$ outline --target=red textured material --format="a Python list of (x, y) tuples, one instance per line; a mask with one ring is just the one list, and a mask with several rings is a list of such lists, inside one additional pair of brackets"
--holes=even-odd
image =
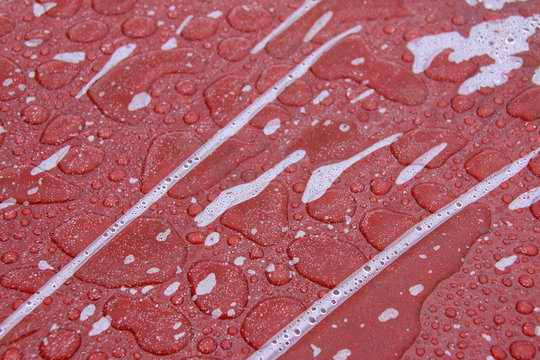
[[(360, 24), (363, 29), (335, 44), (305, 73), (206, 158), (84, 264), (70, 279), (0, 340), (0, 360), (41, 358), (49, 360), (160, 359), (246, 359), (293, 319), (410, 228), (504, 166), (540, 146), (540, 86), (532, 81), (540, 63), (540, 29), (527, 40), (529, 50), (515, 55), (524, 62), (506, 75), (506, 83), (462, 96), (458, 92), (460, 85), (494, 60), (480, 55), (459, 63), (451, 62), (451, 49), (443, 50), (422, 73), (413, 72), (414, 55), (406, 44), (415, 38), (454, 31), (468, 37), (471, 27), (485, 21), (538, 14), (539, 0), (512, 2), (497, 11), (463, 1), (322, 0), (254, 54), (251, 50), (301, 6), (303, 1), (93, 0), (2, 1), (0, 5), (0, 270), (0, 321), (5, 319), (192, 154), (321, 45), (343, 31)], [(346, 301), (283, 355), (283, 359), (385, 360), (390, 359), (535, 359), (539, 357), (540, 293), (538, 284), (540, 235), (540, 201), (512, 212), (507, 206), (522, 193), (540, 187), (540, 155), (521, 172), (441, 225)], [(195, 218), (224, 191), (255, 180), (296, 150), (305, 150), (305, 157), (286, 168), (257, 195), (224, 211), (211, 224), (199, 227)], [(397, 141), (366, 156), (346, 169), (322, 196), (306, 205), (301, 198), (315, 169), (348, 159), (396, 132), (403, 134)], [(404, 169), (442, 141), (448, 145), (407, 182), (399, 185), (395, 181)], [(101, 71), (119, 47), (136, 44), (133, 52), (92, 83), (85, 94), (76, 95)], [(331, 12), (330, 20), (310, 39), (305, 37), (315, 23)], [(65, 61), (63, 53), (84, 53), (84, 59)]]

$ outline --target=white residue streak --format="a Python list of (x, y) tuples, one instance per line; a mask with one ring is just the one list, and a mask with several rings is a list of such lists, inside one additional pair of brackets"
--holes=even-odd
[[(27, 316), (35, 310), (47, 297), (51, 295), (78, 271), (84, 265), (87, 260), (96, 254), (129, 224), (135, 219), (141, 216), (154, 204), (167, 193), (169, 189), (188, 174), (205, 159), (239, 131), (264, 108), (275, 100), (285, 89), (307, 73), (312, 65), (322, 56), (344, 38), (361, 30), (361, 26), (356, 26), (339, 34), (316, 49), (286, 75), (275, 83), (271, 88), (257, 98), (224, 127), (216, 132), (210, 139), (167, 176), (162, 179), (149, 193), (145, 195), (119, 218), (101, 235), (97, 238), (44, 284), (38, 291), (28, 298), (25, 302), (0, 323), (0, 340)], [(109, 61), (109, 70), (113, 61), (119, 62), (121, 57), (126, 57), (134, 50), (134, 45), (125, 47), (121, 50), (117, 49), (117, 56), (113, 56)], [(104, 75), (107, 70), (102, 69), (100, 76)], [(87, 89), (83, 89), (80, 96), (85, 93)]]
[(314, 105), (318, 105), (319, 104), (326, 98), (331, 94), (326, 90), (323, 90), (314, 98), (312, 102)]
[(319, 18), (312, 26), (305, 35), (303, 39), (303, 41), (307, 43), (313, 39), (327, 24), (331, 19), (333, 17), (333, 13), (332, 11), (328, 11)]
[(81, 321), (85, 321), (91, 316), (95, 313), (96, 307), (94, 304), (91, 304), (87, 306), (81, 311), (79, 319)]
[(225, 190), (199, 214), (194, 218), (199, 227), (206, 226), (223, 214), (226, 210), (255, 197), (261, 193), (270, 183), (274, 179), (282, 172), (284, 171), (286, 167), (299, 161), (305, 156), (306, 152), (303, 150), (297, 150), (291, 154), (286, 158), (251, 182), (235, 186), (235, 187)]
[(532, 82), (537, 85), (540, 85), (540, 67), (538, 67), (535, 72), (532, 78)]
[(134, 255), (130, 254), (126, 256), (124, 260), (124, 264), (127, 265), (132, 263), (136, 260), (135, 259)]
[(505, 4), (510, 3), (514, 3), (518, 1), (523, 2), (528, 0), (465, 0), (465, 1), (468, 5), (473, 6), (477, 5), (478, 3), (482, 3), (485, 8), (489, 10), (499, 10), (503, 8)]
[(171, 284), (165, 289), (164, 294), (166, 296), (170, 296), (175, 293), (178, 289), (180, 285), (180, 282), (174, 282)]
[(391, 144), (395, 141), (403, 134), (397, 133), (382, 140), (376, 143), (348, 159), (340, 162), (323, 166), (316, 169), (311, 176), (302, 197), (302, 202), (308, 203), (318, 199), (329, 189), (334, 181), (347, 169), (360, 160), (377, 150)]
[(424, 289), (424, 287), (422, 284), (419, 284), (412, 286), (409, 288), (409, 292), (412, 296), (416, 296), (420, 294)]
[(33, 6), (33, 13), (35, 17), (39, 17), (46, 13), (49, 10), (57, 5), (55, 2), (49, 2), (41, 4), (39, 3), (34, 3)]
[(101, 318), (96, 322), (92, 325), (92, 329), (89, 333), (88, 335), (90, 336), (94, 336), (98, 335), (107, 330), (110, 326), (111, 322), (110, 323), (111, 318), (108, 316), (106, 316)]
[(188, 15), (185, 20), (180, 24), (176, 31), (176, 35), (180, 35), (183, 29), (184, 29), (194, 16), (192, 15)]
[(220, 234), (217, 232), (212, 232), (205, 238), (204, 245), (208, 247), (212, 246), (218, 243), (220, 239)]
[(156, 235), (156, 239), (159, 243), (160, 242), (166, 241), (168, 237), (171, 233), (171, 229), (168, 229), (163, 232), (158, 233), (157, 237)]
[(264, 126), (263, 133), (268, 136), (273, 134), (280, 128), (281, 124), (281, 122), (279, 118), (276, 118), (271, 120)]
[(32, 39), (25, 41), (25, 45), (28, 47), (35, 47), (43, 43), (43, 40), (41, 39)]
[(161, 50), (169, 50), (173, 49), (177, 47), (177, 41), (175, 38), (171, 38), (165, 42), (161, 47)]
[(135, 44), (127, 44), (129, 45), (122, 46), (115, 50), (111, 57), (99, 72), (87, 83), (75, 97), (76, 99), (80, 99), (88, 90), (93, 84), (101, 78), (120, 62), (128, 57), (135, 50), (136, 46)]
[(373, 89), (369, 89), (365, 91), (361, 93), (361, 94), (354, 98), (349, 102), (354, 103), (355, 103), (370, 96), (371, 94), (375, 93), (375, 90)]
[(529, 50), (527, 39), (535, 33), (536, 29), (540, 27), (540, 14), (526, 18), (521, 16), (513, 16), (500, 20), (483, 22), (470, 28), (469, 38), (465, 38), (455, 31), (441, 34), (424, 36), (408, 43), (407, 47), (415, 56), (413, 67), (413, 72), (418, 73), (425, 71), (430, 65), (434, 58), (446, 49), (455, 50), (447, 57), (451, 62), (460, 63), (478, 56), (487, 55), (493, 59), (494, 63), (480, 68), (478, 73), (468, 79), (459, 87), (458, 94), (468, 95), (484, 87), (493, 87), (501, 85), (508, 80), (507, 73), (522, 66), (523, 62), (522, 58), (513, 55)]
[(85, 52), (67, 52), (65, 53), (60, 53), (54, 56), (54, 59), (57, 60), (70, 63), (77, 64), (80, 62), (84, 61), (86, 57)]
[(211, 18), (216, 19), (222, 16), (223, 13), (219, 10), (216, 10), (212, 12), (208, 14), (207, 13), (207, 17)]
[(38, 263), (38, 269), (43, 270), (54, 270), (54, 268), (45, 260), (40, 260)]
[(321, 352), (321, 348), (320, 348), (313, 344), (310, 344), (310, 346), (313, 351), (313, 358), (316, 358)]
[(128, 110), (131, 111), (135, 111), (143, 108), (147, 106), (151, 101), (151, 97), (148, 93), (144, 92), (142, 92), (135, 95), (134, 95), (131, 101), (128, 106)]
[(389, 308), (385, 310), (378, 316), (378, 320), (381, 322), (386, 322), (392, 319), (396, 319), (397, 318), (399, 314), (398, 310), (397, 310), (393, 308)]
[[(523, 170), (531, 160), (540, 154), (540, 147), (525, 156), (516, 160), (483, 180), (453, 201), (449, 203), (433, 214), (414, 225), (386, 248), (354, 272), (320, 299), (316, 301), (305, 311), (279, 331), (251, 356), (248, 360), (263, 360), (276, 359), (295, 344), (314, 327), (401, 256), (432, 232), (448, 220), (471, 204), (475, 203)], [(298, 332), (300, 336), (290, 336)]]
[(447, 147), (447, 143), (444, 142), (432, 148), (413, 161), (412, 163), (402, 170), (395, 182), (398, 185), (404, 184), (410, 180), (416, 175), (432, 160), (438, 155)]
[(240, 256), (236, 258), (235, 257), (234, 264), (238, 266), (242, 266), (244, 263), (246, 258), (244, 257)]
[(16, 199), (13, 198), (9, 198), (0, 203), (0, 210), (16, 204)]
[(515, 210), (531, 206), (535, 203), (540, 200), (540, 186), (521, 194), (511, 202), (507, 207), (511, 210)]
[(43, 161), (37, 166), (31, 170), (31, 175), (34, 176), (46, 171), (50, 170), (56, 167), (61, 160), (65, 157), (71, 147), (68, 145), (59, 150), (48, 158)]
[(251, 54), (255, 54), (264, 48), (266, 44), (279, 35), (311, 9), (318, 4), (322, 0), (307, 0), (299, 7), (283, 22), (279, 26), (273, 30), (260, 42), (254, 46), (250, 52)]
[(334, 355), (332, 359), (335, 360), (347, 360), (350, 355), (351, 355), (351, 351), (347, 349), (344, 349), (340, 350)]
[(210, 274), (206, 276), (203, 280), (198, 283), (195, 290), (195, 294), (198, 296), (205, 295), (211, 293), (216, 284), (216, 277), (214, 273), (210, 273)]
[(517, 259), (517, 255), (511, 255), (511, 256), (504, 258), (501, 259), (495, 263), (495, 268), (496, 268), (501, 271), (505, 271), (506, 268), (514, 264)]

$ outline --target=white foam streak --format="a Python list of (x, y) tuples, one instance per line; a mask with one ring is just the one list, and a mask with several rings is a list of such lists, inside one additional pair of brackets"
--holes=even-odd
[(302, 202), (308, 203), (318, 199), (325, 194), (335, 180), (347, 169), (362, 159), (379, 149), (389, 145), (396, 141), (402, 134), (401, 133), (397, 133), (382, 140), (374, 144), (350, 158), (340, 162), (323, 166), (316, 169), (311, 176), (302, 197)]
[(99, 72), (87, 83), (75, 97), (76, 99), (80, 99), (87, 92), (90, 87), (107, 73), (119, 63), (123, 60), (127, 58), (135, 50), (136, 46), (135, 44), (127, 44), (129, 45), (122, 46), (115, 50), (111, 57)]
[(66, 156), (70, 149), (70, 145), (67, 145), (59, 150), (48, 158), (43, 161), (37, 166), (31, 170), (31, 175), (34, 176), (46, 171), (50, 170), (56, 167), (61, 160)]
[[(134, 220), (141, 216), (155, 203), (168, 192), (170, 188), (192, 171), (195, 167), (240, 130), (267, 105), (272, 102), (290, 85), (305, 74), (318, 59), (344, 38), (361, 30), (361, 26), (356, 26), (338, 35), (319, 47), (307, 57), (284, 77), (277, 82), (225, 126), (221, 129), (201, 147), (137, 202), (133, 207), (129, 209), (113, 224), (84, 250), (69, 262), (22, 305), (4, 320), (0, 325), (0, 340), (22, 320), (39, 306), (45, 298), (51, 295), (70, 278), (93, 256)], [(135, 45), (130, 45), (121, 52), (122, 57), (134, 50)]]
[(9, 198), (0, 203), (0, 210), (16, 204), (16, 199), (13, 198)]
[(353, 273), (322, 298), (314, 303), (304, 312), (273, 336), (257, 351), (250, 356), (248, 360), (273, 360), (282, 355), (307, 333), (377, 275), (425, 237), (449, 219), (471, 204), (473, 204), (524, 169), (530, 161), (540, 153), (540, 147), (527, 155), (513, 162), (499, 171), (491, 175), (459, 197), (412, 227), (403, 234), (383, 251), (378, 254)]
[(229, 209), (239, 204), (249, 200), (259, 195), (270, 183), (274, 179), (287, 168), (286, 167), (299, 161), (305, 156), (306, 152), (302, 149), (294, 152), (275, 166), (267, 171), (251, 182), (239, 185), (229, 189), (225, 190), (199, 214), (194, 218), (199, 227), (207, 226)]
[(331, 19), (333, 17), (333, 13), (332, 11), (328, 11), (319, 18), (312, 26), (308, 31), (302, 40), (306, 43), (310, 41), (324, 28)]
[(306, 13), (319, 3), (322, 0), (307, 0), (296, 10), (283, 22), (279, 26), (273, 30), (260, 42), (254, 46), (250, 52), (251, 54), (255, 54), (264, 48), (268, 42), (269, 42), (283, 32)]
[(355, 103), (365, 98), (366, 98), (375, 92), (375, 90), (373, 89), (369, 89), (365, 91), (361, 93), (361, 94), (354, 98), (349, 102), (354, 103)]
[(444, 142), (432, 148), (413, 161), (412, 163), (402, 170), (395, 182), (398, 185), (404, 184), (410, 180), (416, 175), (432, 160), (438, 155), (447, 147), (447, 143)]
[(54, 56), (54, 59), (57, 60), (70, 63), (77, 64), (85, 60), (86, 56), (85, 52), (67, 52), (63, 53), (60, 53)]
[(535, 203), (540, 200), (540, 187), (536, 187), (536, 188), (521, 194), (508, 205), (509, 210), (515, 210), (531, 206)]
[(185, 20), (180, 24), (176, 31), (176, 35), (180, 35), (183, 30), (191, 20), (194, 16), (192, 15), (188, 15)]
[(540, 85), (540, 65), (535, 71), (535, 72), (532, 78), (532, 82), (537, 85)]

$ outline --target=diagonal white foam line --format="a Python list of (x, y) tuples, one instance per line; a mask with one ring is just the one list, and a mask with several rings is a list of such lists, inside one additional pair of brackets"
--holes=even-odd
[(233, 136), (241, 129), (260, 111), (268, 104), (272, 102), (290, 85), (305, 74), (318, 59), (340, 41), (348, 35), (359, 32), (362, 26), (359, 25), (341, 33), (321, 46), (308, 56), (304, 60), (253, 102), (210, 139), (149, 192), (85, 249), (66, 265), (22, 305), (0, 324), (0, 340), (15, 326), (42, 303), (45, 298), (53, 294), (66, 280), (70, 278), (94, 255), (135, 219), (142, 215), (149, 207), (160, 199), (167, 191), (196, 167), (201, 162), (228, 139)]
[(254, 180), (250, 182), (236, 186), (232, 188), (225, 190), (199, 214), (194, 219), (197, 223), (199, 227), (207, 226), (224, 213), (226, 210), (255, 197), (261, 193), (270, 183), (274, 179), (290, 165), (300, 161), (307, 153), (303, 150), (297, 150), (288, 156), (272, 168), (265, 172)]
[(447, 147), (447, 143), (444, 142), (430, 149), (416, 159), (409, 165), (401, 171), (398, 177), (395, 182), (398, 185), (404, 184), (410, 180), (416, 175), (432, 160), (438, 155)]
[(182, 31), (193, 18), (195, 16), (191, 15), (188, 15), (184, 20), (179, 26), (176, 31), (176, 35), (180, 35)]
[(257, 351), (250, 356), (247, 360), (271, 360), (276, 359), (288, 350), (315, 326), (388, 266), (435, 229), (469, 205), (474, 203), (525, 168), (531, 159), (537, 156), (540, 152), (540, 147), (527, 155), (515, 161), (482, 181), (435, 213), (413, 226), (385, 249), (353, 273), (322, 298), (314, 303), (310, 307), (271, 338)]
[(75, 97), (76, 99), (80, 99), (88, 90), (93, 84), (101, 78), (115, 66), (130, 55), (135, 50), (136, 46), (135, 44), (127, 44), (129, 45), (122, 46), (115, 50), (111, 57), (99, 72), (85, 85)]
[(333, 13), (332, 11), (328, 11), (319, 18), (308, 31), (302, 40), (306, 43), (310, 41), (324, 28), (331, 19), (333, 17)]
[(276, 37), (284, 31), (300, 18), (311, 9), (318, 4), (322, 0), (307, 0), (296, 10), (283, 22), (277, 27), (273, 30), (260, 42), (254, 46), (250, 52), (251, 54), (255, 54), (264, 48), (266, 44)]
[(362, 151), (347, 159), (340, 162), (318, 167), (313, 173), (308, 181), (307, 185), (302, 197), (302, 202), (308, 203), (316, 200), (323, 196), (337, 178), (347, 169), (365, 157), (377, 150), (393, 143), (403, 134), (397, 133), (386, 138), (374, 144)]
[(31, 171), (31, 175), (34, 176), (46, 171), (50, 170), (57, 166), (60, 161), (66, 156), (70, 149), (70, 145), (67, 145), (56, 152), (48, 158), (42, 161), (38, 166), (34, 167)]
[(511, 210), (515, 210), (531, 206), (535, 203), (540, 200), (540, 187), (536, 187), (536, 188), (521, 194), (511, 202), (507, 207)]

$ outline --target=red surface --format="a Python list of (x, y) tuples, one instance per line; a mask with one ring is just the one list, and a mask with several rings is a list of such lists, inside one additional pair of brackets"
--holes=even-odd
[[(93, 257), (80, 271), (0, 341), (0, 359), (190, 359), (241, 359), (249, 356), (284, 325), (411, 226), (503, 166), (539, 146), (539, 87), (530, 81), (540, 62), (540, 30), (529, 39), (530, 51), (520, 54), (524, 61), (504, 85), (463, 96), (456, 92), (462, 82), (492, 60), (481, 56), (459, 64), (448, 61), (448, 51), (439, 55), (424, 73), (414, 74), (407, 42), (421, 36), (453, 31), (466, 35), (471, 26), (487, 20), (539, 12), (538, 0), (507, 4), (500, 12), (467, 5), (464, 1), (322, 1), (254, 56), (248, 51), (303, 3), (299, 1), (261, 1), (246, 10), (247, 1), (55, 0), (57, 5), (35, 19), (32, 1), (4, 1), (0, 6), (0, 84), (11, 77), (12, 81), (0, 86), (0, 153), (0, 202), (12, 197), (18, 203), (0, 210), (0, 318), (6, 317), (196, 149), (322, 43), (343, 30), (361, 23), (363, 30), (339, 43), (241, 130)], [(540, 352), (538, 339), (540, 204), (512, 212), (506, 207), (518, 195), (540, 185), (540, 160), (538, 156), (519, 174), (442, 225), (369, 283), (296, 344), (283, 358), (313, 359), (314, 346), (322, 351), (316, 359), (331, 359), (346, 348), (350, 359), (488, 359), (534, 359)], [(207, 227), (199, 228), (193, 218), (224, 190), (254, 179), (297, 149), (306, 150), (307, 156), (281, 173), (260, 195), (232, 208)], [(306, 206), (300, 199), (312, 172), (320, 166), (344, 160), (397, 131), (405, 134), (395, 143), (372, 154), (343, 173), (324, 196)], [(133, 42), (138, 48), (77, 100), (74, 95), (100, 70), (118, 47)], [(409, 182), (397, 186), (394, 181), (406, 165), (442, 141), (449, 145)], [(68, 144), (71, 148), (58, 166), (33, 177), (31, 169)], [(312, 23), (329, 10), (335, 14), (309, 44), (301, 41)], [(87, 58), (77, 65), (53, 59), (57, 53), (84, 51)], [(150, 105), (135, 111), (126, 110), (134, 94), (150, 93)], [(196, 295), (197, 284), (213, 272), (217, 281), (210, 294)], [(90, 336), (94, 323), (108, 315), (112, 325), (98, 335)], [(273, 118), (281, 119), (281, 128), (267, 137), (261, 129)], [(516, 261), (504, 270), (495, 269), (495, 262), (516, 254)], [(390, 307), (400, 314), (384, 322), (377, 318)], [(159, 49), (169, 38), (175, 38), (179, 47), (166, 51)], [(207, 234), (219, 233), (219, 242), (205, 247)], [(174, 32), (188, 15), (194, 16), (179, 36)], [(376, 92), (357, 102), (349, 101), (370, 88)], [(313, 99), (325, 89), (330, 95), (315, 106)], [(81, 318), (81, 312), (91, 304), (96, 311)], [(205, 16), (217, 9), (224, 13), (216, 19)], [(350, 61), (362, 56), (365, 62), (355, 67)], [(32, 47), (24, 42), (37, 39), (43, 43)], [(164, 242), (155, 239), (170, 230)]]

